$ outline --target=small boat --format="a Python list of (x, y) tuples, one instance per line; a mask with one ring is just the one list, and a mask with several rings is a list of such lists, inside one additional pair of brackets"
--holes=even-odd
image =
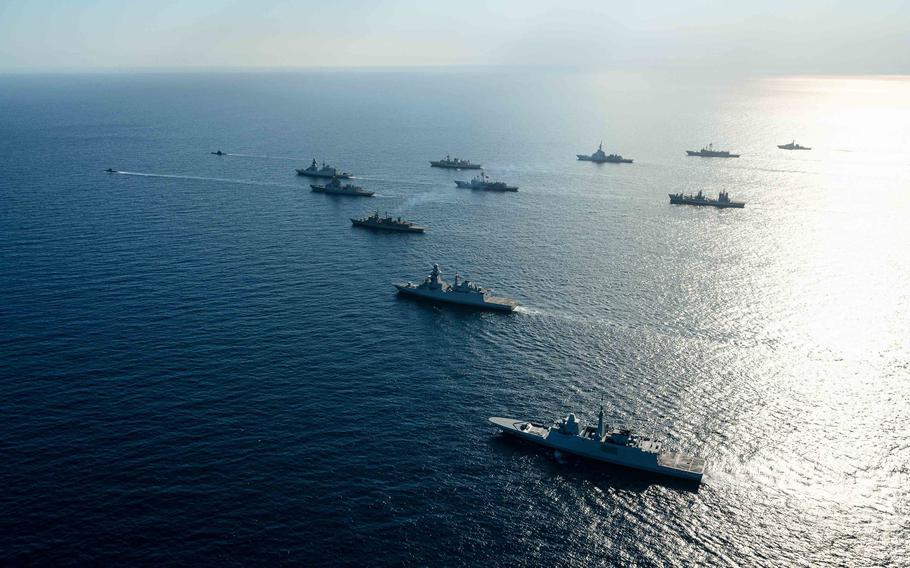
[(219, 150), (210, 153), (213, 155), (222, 156), (227, 154), (223, 152), (219, 149)]
[(107, 173), (117, 173), (117, 170), (111, 169), (113, 168), (109, 168), (105, 170), (103, 170)]

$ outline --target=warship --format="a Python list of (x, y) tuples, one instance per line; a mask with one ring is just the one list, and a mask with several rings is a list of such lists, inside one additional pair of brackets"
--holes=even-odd
[(339, 195), (346, 195), (364, 197), (372, 197), (376, 192), (364, 190), (362, 187), (349, 184), (342, 185), (339, 177), (335, 177), (324, 186), (318, 185), (310, 185), (312, 192)]
[(488, 420), (506, 434), (540, 445), (586, 458), (690, 481), (701, 482), (704, 473), (705, 459), (665, 449), (658, 440), (640, 435), (629, 429), (608, 426), (605, 422), (603, 409), (601, 407), (597, 426), (580, 424), (573, 413), (549, 426), (541, 423), (498, 417), (492, 417)]
[(430, 161), (431, 167), (447, 168), (452, 169), (479, 169), (483, 166), (473, 163), (468, 160), (464, 160), (459, 158), (452, 158), (447, 154), (444, 159), (436, 161)]
[(794, 140), (787, 144), (776, 146), (780, 149), (789, 150), (811, 150), (812, 148), (799, 145)]
[(493, 296), (490, 289), (480, 287), (469, 280), (460, 280), (459, 275), (455, 274), (455, 282), (451, 285), (443, 280), (438, 264), (434, 264), (431, 274), (426, 277), (423, 283), (416, 285), (410, 282), (393, 284), (401, 294), (420, 299), (438, 302), (455, 304), (468, 307), (486, 310), (506, 312), (512, 312), (520, 304), (516, 300)]
[(111, 169), (113, 168), (109, 168), (105, 170), (103, 170), (107, 173), (117, 173), (117, 170)]
[(222, 156), (227, 154), (223, 152), (219, 149), (219, 150), (210, 153), (213, 155)]
[(688, 150), (686, 151), (688, 156), (712, 157), (727, 158), (736, 158), (740, 157), (740, 154), (733, 154), (725, 150), (713, 150), (713, 143), (712, 143), (698, 151)]
[(313, 159), (311, 165), (305, 169), (297, 169), (296, 171), (299, 176), (326, 178), (334, 178), (349, 179), (352, 174), (345, 172), (338, 172), (336, 168), (326, 165), (323, 161), (321, 169), (317, 164), (316, 159)]
[(401, 232), (420, 233), (425, 232), (425, 228), (417, 225), (400, 217), (394, 218), (386, 213), (386, 217), (381, 217), (377, 211), (365, 217), (361, 218), (351, 218), (352, 225), (377, 230), (381, 230)]
[(611, 154), (607, 155), (602, 149), (602, 141), (597, 150), (592, 155), (577, 154), (577, 159), (580, 161), (588, 161), (598, 163), (633, 163), (633, 160), (624, 158), (620, 155), (616, 154)]
[(717, 200), (704, 196), (701, 190), (696, 195), (684, 195), (681, 193), (673, 194), (669, 194), (671, 204), (681, 204), (701, 206), (711, 206), (719, 208), (743, 208), (746, 202), (739, 202), (731, 201), (728, 193), (724, 191), (720, 192)]
[(482, 170), (479, 175), (474, 177), (470, 182), (456, 180), (455, 183), (458, 188), (463, 188), (480, 190), (505, 192), (506, 191), (515, 192), (519, 191), (517, 186), (509, 186), (504, 182), (496, 181), (492, 181)]

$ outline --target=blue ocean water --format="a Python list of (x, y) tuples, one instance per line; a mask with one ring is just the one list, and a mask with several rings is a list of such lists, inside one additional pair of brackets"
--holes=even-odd
[[(463, 70), (202, 74), (0, 75), (0, 558), (3, 564), (203, 564), (579, 566), (596, 565), (897, 566), (910, 564), (910, 224), (910, 79), (872, 77), (788, 77), (700, 80), (643, 74)], [(602, 400), (609, 413), (708, 459), (706, 478), (698, 490), (616, 468), (594, 467), (503, 439), (485, 420), (494, 415), (550, 420), (572, 411), (592, 421)], [(396, 298), (391, 281), (422, 279), (435, 261), (525, 304), (509, 316), (444, 309)], [(378, 197), (363, 201), (314, 194), (293, 172), (314, 157), (353, 172)], [(448, 153), (483, 162), (489, 174), (521, 186), (516, 195), (457, 190), (451, 181), (471, 174), (430, 169), (427, 162)], [(374, 209), (399, 214), (430, 228), (423, 236), (354, 230), (348, 218)], [(742, 211), (669, 206), (666, 193), (701, 189), (748, 202)], [(636, 159), (631, 166), (575, 162), (603, 140), (605, 150)], [(734, 161), (687, 158), (684, 151), (711, 143), (744, 154)], [(776, 149), (793, 138), (814, 150), (805, 153)]]

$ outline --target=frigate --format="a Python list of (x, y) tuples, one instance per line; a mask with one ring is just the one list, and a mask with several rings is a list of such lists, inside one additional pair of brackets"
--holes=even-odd
[(478, 286), (470, 280), (462, 279), (456, 273), (454, 284), (449, 284), (442, 279), (441, 271), (438, 264), (434, 264), (432, 271), (421, 284), (417, 285), (410, 282), (393, 284), (401, 294), (429, 301), (448, 303), (486, 310), (508, 312), (512, 312), (520, 304), (516, 300), (493, 296), (490, 289)]
[(602, 149), (602, 141), (597, 149), (592, 155), (578, 154), (576, 156), (579, 161), (588, 161), (598, 163), (633, 163), (632, 159), (623, 158), (621, 155), (615, 154), (611, 154), (607, 155)]
[(746, 202), (741, 202), (731, 201), (728, 193), (724, 191), (720, 192), (717, 199), (713, 199), (705, 196), (701, 190), (696, 195), (685, 195), (681, 193), (673, 194), (669, 194), (671, 204), (680, 204), (702, 206), (711, 206), (719, 208), (743, 208)]
[(701, 482), (705, 468), (705, 459), (666, 449), (662, 443), (654, 438), (641, 435), (629, 429), (611, 426), (605, 423), (603, 409), (601, 407), (597, 426), (583, 426), (577, 419), (574, 413), (570, 413), (566, 418), (549, 425), (531, 421), (499, 417), (492, 417), (488, 420), (505, 433), (530, 442), (581, 457), (690, 481)]

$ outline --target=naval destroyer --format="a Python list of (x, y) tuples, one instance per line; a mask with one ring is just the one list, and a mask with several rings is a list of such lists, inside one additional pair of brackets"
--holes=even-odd
[(345, 195), (363, 197), (372, 197), (376, 192), (365, 190), (361, 187), (350, 184), (346, 184), (342, 185), (339, 178), (335, 177), (324, 186), (320, 185), (311, 184), (311, 188), (312, 192), (336, 195)]
[(482, 171), (469, 182), (461, 181), (457, 180), (454, 182), (458, 188), (463, 188), (479, 190), (509, 192), (517, 192), (519, 187), (507, 185), (505, 182), (497, 181), (491, 181), (489, 177)]
[(811, 150), (812, 148), (799, 145), (794, 140), (790, 143), (776, 146), (780, 149), (789, 150)]
[(688, 156), (710, 157), (729, 158), (736, 158), (740, 157), (740, 154), (733, 154), (725, 150), (717, 150), (713, 149), (713, 143), (697, 151), (689, 150), (686, 151)]
[(598, 163), (633, 163), (632, 159), (623, 158), (621, 155), (615, 154), (611, 154), (607, 155), (602, 149), (602, 141), (597, 149), (592, 155), (578, 154), (576, 156), (579, 161), (588, 161)]
[(479, 169), (483, 166), (479, 164), (473, 163), (468, 160), (464, 160), (459, 158), (451, 158), (448, 154), (444, 159), (436, 161), (430, 161), (431, 167), (447, 168), (452, 169)]
[(490, 289), (480, 287), (469, 280), (460, 280), (458, 274), (455, 275), (455, 282), (451, 285), (443, 280), (438, 264), (434, 264), (431, 274), (427, 276), (423, 283), (416, 285), (410, 282), (394, 284), (400, 294), (431, 301), (448, 303), (480, 309), (493, 311), (512, 312), (520, 304), (516, 300), (493, 296)]
[(400, 232), (421, 233), (425, 232), (425, 228), (417, 225), (400, 217), (394, 218), (386, 213), (386, 217), (381, 217), (377, 211), (365, 217), (361, 218), (351, 218), (352, 225), (371, 229)]
[(658, 440), (640, 435), (632, 430), (610, 426), (605, 423), (603, 408), (601, 408), (597, 426), (582, 426), (571, 412), (564, 420), (549, 425), (510, 418), (492, 417), (488, 420), (505, 433), (530, 442), (582, 457), (699, 483), (704, 475), (705, 459), (665, 449)]
[(304, 169), (297, 169), (296, 171), (299, 176), (323, 178), (338, 178), (347, 179), (351, 177), (351, 174), (346, 172), (338, 172), (336, 168), (327, 165), (323, 161), (321, 169), (317, 164), (315, 157), (310, 166)]
[(702, 206), (711, 206), (719, 208), (743, 208), (746, 202), (741, 202), (731, 201), (728, 193), (724, 191), (720, 192), (718, 198), (714, 199), (704, 196), (701, 190), (696, 195), (684, 195), (681, 193), (673, 194), (669, 194), (671, 204), (680, 204)]

